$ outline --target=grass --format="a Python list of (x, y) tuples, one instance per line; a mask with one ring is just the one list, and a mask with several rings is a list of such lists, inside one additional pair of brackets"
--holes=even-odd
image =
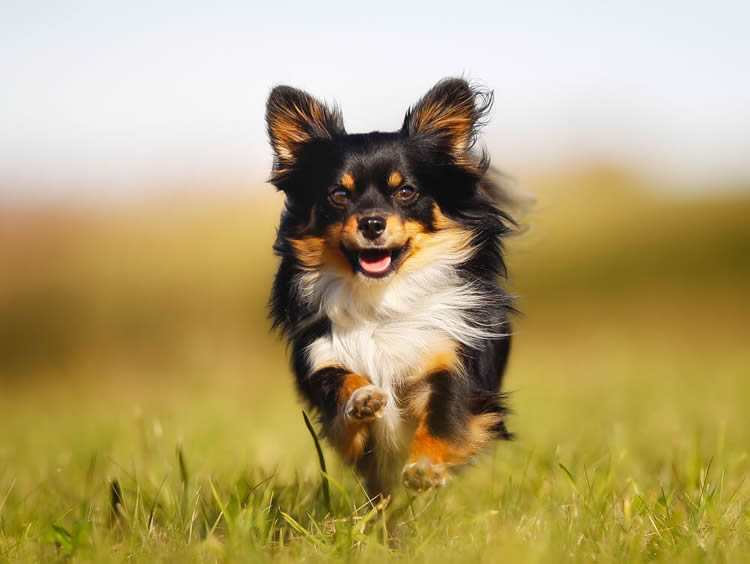
[(509, 421), (519, 440), (496, 445), (443, 490), (418, 497), (401, 491), (383, 511), (369, 504), (355, 476), (321, 443), (326, 472), (294, 394), (283, 348), (266, 330), (262, 307), (273, 266), (268, 250), (278, 201), (111, 210), (79, 215), (68, 211), (23, 218), (9, 237), (0, 237), (0, 260), (9, 265), (0, 292), (0, 561), (369, 561), (385, 559), (428, 561), (745, 561), (750, 553), (750, 422), (748, 418), (747, 271), (746, 198), (681, 200), (645, 196), (632, 189), (639, 183), (598, 172), (594, 175), (559, 177), (542, 194), (530, 234), (511, 243), (513, 286), (523, 299), (507, 384), (516, 413)]

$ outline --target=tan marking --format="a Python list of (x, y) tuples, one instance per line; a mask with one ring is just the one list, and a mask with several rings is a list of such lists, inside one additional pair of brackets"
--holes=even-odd
[(419, 108), (416, 121), (416, 128), (418, 133), (433, 133), (447, 136), (453, 146), (453, 153), (465, 151), (468, 147), (475, 120), (475, 110), (473, 98), (467, 98), (459, 103), (448, 105), (441, 101), (428, 103)]
[[(474, 234), (456, 222), (446, 217), (435, 203), (433, 212), (436, 232), (427, 232), (420, 222), (412, 220), (404, 220), (397, 215), (386, 216), (386, 228), (382, 238), (385, 246), (395, 248), (403, 247), (409, 242), (409, 246), (396, 275), (414, 272), (437, 261), (449, 259), (457, 263), (467, 260), (475, 250), (473, 243)], [(357, 216), (350, 216), (343, 226), (336, 227), (336, 237), (327, 237), (328, 244), (337, 249), (341, 243), (348, 248), (359, 248), (366, 243), (358, 229)]]
[(342, 234), (346, 229), (356, 229), (356, 218), (351, 217), (343, 227), (339, 224), (335, 224), (327, 230), (323, 237), (309, 236), (304, 236), (300, 238), (290, 238), (289, 241), (293, 248), (295, 255), (300, 262), (303, 269), (310, 271), (318, 270), (324, 267), (330, 267), (343, 274), (352, 275), (351, 265), (340, 249)]
[[(381, 237), (385, 246), (395, 248), (404, 246), (407, 242), (410, 235), (407, 231), (404, 221), (398, 215), (389, 215), (385, 217), (386, 221), (386, 228)], [(358, 227), (358, 217), (352, 215), (346, 222), (341, 231), (341, 235), (340, 242), (344, 244), (347, 248), (359, 248), (369, 243), (361, 234)]]
[[(343, 243), (347, 248), (359, 248), (364, 242), (364, 240), (359, 232), (358, 223), (358, 216), (350, 216), (345, 222), (343, 226), (339, 225), (338, 228), (338, 239), (337, 243), (339, 244)], [(386, 231), (387, 233), (388, 226), (387, 225)]]
[(485, 413), (472, 417), (469, 424), (465, 452), (467, 458), (474, 455), (487, 445), (496, 435), (492, 429), (503, 420), (503, 415), (496, 413)]
[(436, 202), (433, 206), (433, 220), (437, 229), (446, 229), (456, 227), (460, 227), (457, 223), (446, 216), (442, 211)]
[[(294, 104), (290, 107), (285, 106), (277, 108), (271, 115), (269, 125), (272, 136), (272, 143), (278, 155), (281, 159), (289, 161), (293, 159), (293, 145), (307, 141), (310, 138), (304, 126), (306, 122), (311, 120), (312, 115), (307, 115), (298, 105)], [(317, 105), (312, 103), (311, 111)], [(320, 115), (319, 111), (313, 111), (316, 115)]]
[(414, 462), (423, 457), (429, 458), (433, 464), (459, 462), (463, 459), (460, 445), (451, 444), (444, 440), (430, 434), (426, 421), (432, 390), (430, 383), (427, 377), (440, 371), (454, 369), (458, 363), (458, 358), (455, 341), (448, 339), (443, 347), (439, 347), (424, 363), (414, 377), (407, 380), (404, 392), (404, 403), (408, 412), (419, 422), (410, 448), (409, 461)]
[(327, 435), (330, 442), (346, 462), (353, 463), (357, 461), (363, 453), (367, 438), (369, 434), (369, 427), (367, 423), (350, 419), (344, 415), (343, 409), (354, 391), (366, 385), (370, 385), (370, 381), (357, 374), (351, 373), (346, 375), (338, 393), (339, 414), (335, 418), (333, 423)]
[(458, 356), (456, 350), (456, 345), (454, 341), (447, 339), (447, 343), (440, 351), (435, 353), (428, 358), (422, 368), (422, 374), (427, 375), (441, 371), (453, 371), (458, 365)]
[(502, 420), (502, 416), (494, 413), (486, 413), (471, 417), (463, 439), (458, 444), (442, 439), (431, 434), (424, 419), (419, 422), (411, 447), (408, 460), (413, 463), (423, 457), (427, 458), (434, 464), (460, 465), (465, 463), (485, 447), (494, 437), (493, 427)]
[(344, 407), (354, 391), (360, 388), (371, 384), (371, 382), (365, 378), (357, 374), (351, 373), (346, 376), (339, 390), (338, 396), (339, 406), (340, 410)]
[[(396, 274), (400, 276), (417, 271), (437, 262), (451, 261), (451, 263), (458, 264), (469, 259), (475, 251), (473, 232), (445, 216), (436, 204), (433, 211), (436, 232), (427, 232), (420, 222), (412, 220), (403, 220), (397, 215), (386, 216), (386, 228), (382, 238), (385, 246), (396, 248), (402, 247), (409, 243), (409, 247)], [(357, 216), (351, 216), (342, 224), (338, 223), (330, 227), (322, 237), (306, 235), (289, 240), (304, 270), (318, 270), (325, 266), (331, 267), (343, 274), (353, 275), (351, 265), (346, 257), (341, 251), (341, 246), (352, 249), (360, 248), (367, 243), (359, 231)], [(311, 217), (311, 223), (300, 231), (304, 232), (312, 226), (315, 218)]]
[(349, 190), (354, 190), (355, 186), (355, 179), (351, 173), (346, 172), (342, 174), (339, 180), (340, 185)]
[(404, 409), (416, 420), (421, 420), (425, 415), (429, 402), (431, 391), (429, 384), (426, 380), (412, 380), (403, 384), (399, 391), (400, 401), (400, 406)]
[(399, 171), (394, 170), (389, 176), (387, 180), (388, 186), (392, 188), (396, 188), (400, 186), (403, 181), (403, 177)]
[(408, 220), (405, 225), (406, 237), (411, 243), (398, 274), (404, 274), (414, 272), (427, 267), (436, 262), (448, 260), (458, 263), (468, 260), (475, 251), (473, 243), (474, 233), (459, 224), (443, 215), (436, 203), (433, 210), (436, 231), (432, 233), (426, 231), (421, 223)]
[(347, 421), (335, 426), (328, 435), (328, 440), (346, 463), (353, 464), (362, 456), (369, 434), (369, 428), (367, 423)]
[[(412, 386), (432, 374), (443, 371), (455, 371), (459, 368), (460, 362), (457, 351), (458, 345), (454, 340), (447, 336), (433, 344), (432, 352), (426, 355), (423, 362), (418, 366), (407, 376), (405, 381), (408, 385)], [(408, 388), (405, 393), (411, 393)]]
[(416, 108), (415, 112), (415, 133), (424, 133), (444, 136), (450, 144), (450, 152), (456, 165), (479, 177), (483, 172), (480, 159), (469, 150), (477, 116), (473, 97), (468, 97), (455, 103), (447, 104), (442, 100), (427, 102)]
[(434, 436), (429, 431), (426, 422), (423, 421), (419, 423), (412, 442), (408, 459), (409, 462), (414, 462), (423, 457), (427, 458), (434, 464), (446, 463), (450, 464), (462, 461), (463, 457), (460, 455), (459, 448), (439, 438)]
[[(328, 124), (331, 120), (326, 110), (317, 100), (309, 99), (309, 108), (303, 108), (296, 104), (275, 106), (269, 113), (269, 128), (272, 145), (278, 156), (283, 161), (290, 162), (294, 160), (294, 145), (302, 143), (311, 139), (309, 123)], [(274, 174), (281, 175), (285, 173), (287, 167), (280, 167)]]
[(386, 228), (382, 236), (388, 246), (397, 247), (403, 246), (407, 240), (407, 235), (404, 222), (398, 215), (385, 215), (386, 223)]
[(431, 387), (427, 377), (440, 371), (457, 371), (460, 362), (457, 352), (457, 343), (446, 336), (444, 343), (435, 345), (433, 353), (427, 357), (422, 365), (412, 374), (406, 378), (399, 393), (402, 398), (403, 407), (417, 420), (423, 420), (426, 416), (431, 394)]
[(294, 251), (295, 255), (305, 270), (313, 270), (321, 267), (321, 261), (325, 246), (325, 242), (321, 237), (307, 236), (299, 239), (289, 239)]
[(458, 356), (456, 343), (449, 339), (443, 346), (439, 346), (415, 375), (405, 381), (401, 390), (402, 406), (418, 423), (417, 430), (410, 450), (409, 461), (414, 462), (423, 457), (427, 457), (434, 464), (447, 464), (451, 465), (464, 463), (482, 449), (495, 435), (494, 427), (502, 421), (502, 415), (495, 413), (487, 413), (471, 416), (466, 426), (454, 431), (463, 438), (457, 442), (449, 441), (431, 435), (426, 422), (429, 411), (429, 406), (432, 390), (428, 376), (446, 370), (454, 373), (456, 378), (461, 377), (457, 370), (460, 360)]

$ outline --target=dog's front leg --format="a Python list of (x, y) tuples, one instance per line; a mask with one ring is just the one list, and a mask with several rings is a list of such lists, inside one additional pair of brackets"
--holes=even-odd
[(338, 367), (327, 367), (315, 371), (300, 383), (303, 392), (321, 411), (326, 437), (346, 462), (353, 464), (357, 462), (363, 454), (369, 434), (369, 422), (381, 416), (389, 397), (379, 388), (362, 376)]

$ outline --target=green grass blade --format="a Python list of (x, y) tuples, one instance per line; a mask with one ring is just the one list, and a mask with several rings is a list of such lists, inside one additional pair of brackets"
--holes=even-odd
[(324, 499), (328, 512), (331, 513), (331, 506), (330, 493), (327, 474), (327, 469), (325, 459), (318, 436), (306, 412), (303, 409), (302, 413), (306, 426), (312, 437), (318, 456), (321, 473), (321, 483)]
[(322, 548), (325, 546), (323, 542), (313, 535), (308, 531), (292, 517), (283, 511), (279, 511), (282, 516), (293, 529), (302, 534), (304, 538), (313, 544), (317, 547)]
[(580, 491), (578, 487), (576, 482), (571, 473), (562, 463), (558, 463), (559, 467), (561, 468), (572, 487), (577, 494), (580, 495)]

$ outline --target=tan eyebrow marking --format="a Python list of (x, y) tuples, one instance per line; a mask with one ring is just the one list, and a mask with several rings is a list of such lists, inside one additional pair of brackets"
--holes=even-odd
[(400, 186), (403, 180), (403, 177), (399, 171), (392, 171), (387, 180), (389, 187), (394, 188)]
[(339, 181), (341, 185), (345, 188), (349, 190), (353, 190), (355, 185), (355, 180), (352, 174), (347, 172), (347, 173), (342, 174)]

